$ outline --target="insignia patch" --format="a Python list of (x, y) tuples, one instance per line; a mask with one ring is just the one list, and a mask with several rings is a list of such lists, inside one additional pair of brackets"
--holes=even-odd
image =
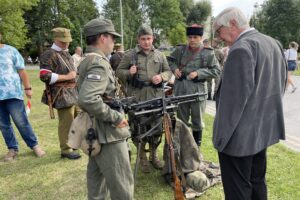
[(101, 76), (97, 74), (88, 74), (87, 77), (87, 79), (98, 80), (102, 79), (101, 78)]

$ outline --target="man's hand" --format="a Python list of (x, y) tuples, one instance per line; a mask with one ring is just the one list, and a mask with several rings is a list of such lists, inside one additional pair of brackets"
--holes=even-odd
[(125, 118), (123, 119), (122, 120), (117, 126), (117, 128), (122, 128), (128, 126), (128, 123), (126, 119)]
[(174, 73), (175, 73), (175, 76), (177, 79), (181, 77), (182, 75), (181, 71), (178, 69), (176, 69)]
[(132, 75), (132, 76), (137, 73), (137, 66), (136, 65), (132, 65), (129, 70), (130, 75)]
[(76, 71), (71, 71), (66, 75), (68, 80), (70, 80), (75, 79), (77, 74)]
[(153, 76), (151, 80), (154, 85), (156, 85), (162, 82), (162, 78), (160, 74)]
[(189, 73), (188, 77), (191, 79), (193, 79), (197, 77), (198, 75), (199, 74), (195, 71), (194, 71), (190, 73)]
[(23, 90), (25, 91), (25, 95), (26, 95), (28, 99), (31, 99), (33, 93), (32, 89), (28, 90)]

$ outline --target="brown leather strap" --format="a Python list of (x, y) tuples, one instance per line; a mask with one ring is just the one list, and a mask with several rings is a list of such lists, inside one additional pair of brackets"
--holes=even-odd
[(71, 88), (75, 88), (76, 86), (76, 82), (57, 82), (59, 83), (55, 83), (54, 86), (59, 87)]

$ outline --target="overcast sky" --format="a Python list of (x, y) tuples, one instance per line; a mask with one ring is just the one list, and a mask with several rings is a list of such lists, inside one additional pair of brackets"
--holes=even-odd
[(248, 18), (250, 18), (253, 12), (254, 8), (254, 4), (257, 2), (259, 5), (263, 3), (266, 0), (211, 0), (212, 4), (213, 14), (213, 16), (217, 16), (222, 10), (228, 7), (232, 7), (232, 6), (240, 8), (245, 14)]

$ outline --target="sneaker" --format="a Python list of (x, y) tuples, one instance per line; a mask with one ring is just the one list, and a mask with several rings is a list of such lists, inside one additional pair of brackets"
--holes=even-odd
[(36, 155), (37, 157), (41, 157), (45, 155), (46, 154), (45, 151), (41, 150), (43, 149), (37, 145), (32, 148), (32, 149)]
[(5, 161), (10, 162), (8, 161), (13, 161), (17, 155), (18, 153), (18, 151), (14, 149), (9, 149), (8, 153), (5, 155), (4, 160)]
[(297, 87), (293, 87), (293, 90), (292, 88), (291, 93), (294, 93), (296, 91)]

